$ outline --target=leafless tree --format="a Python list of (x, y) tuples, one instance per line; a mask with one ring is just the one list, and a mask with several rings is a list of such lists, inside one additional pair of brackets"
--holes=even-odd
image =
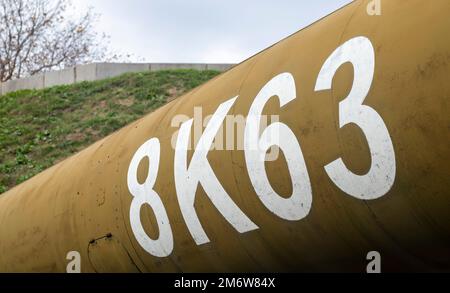
[(105, 35), (101, 36), (92, 28), (97, 16), (90, 9), (80, 17), (68, 17), (71, 6), (70, 0), (0, 0), (0, 81), (4, 81), (25, 76), (52, 69), (57, 69), (88, 62), (100, 60), (105, 57), (106, 49), (104, 45)]

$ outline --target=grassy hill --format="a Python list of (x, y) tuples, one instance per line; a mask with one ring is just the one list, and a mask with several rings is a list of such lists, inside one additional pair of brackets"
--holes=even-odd
[(176, 70), (165, 71), (126, 74), (119, 77), (93, 82), (85, 82), (73, 85), (59, 86), (41, 90), (27, 90), (10, 93), (0, 97), (0, 194), (49, 167), (86, 147), (105, 136), (161, 106), (169, 101), (220, 74), (216, 71)]

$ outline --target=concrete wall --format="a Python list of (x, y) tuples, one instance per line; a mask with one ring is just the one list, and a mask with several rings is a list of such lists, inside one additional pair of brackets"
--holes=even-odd
[(76, 68), (72, 67), (71, 68), (67, 68), (59, 71), (50, 71), (45, 73), (44, 76), (44, 87), (49, 87), (59, 85), (67, 84), (71, 84), (75, 82), (75, 69)]
[(129, 72), (137, 72), (148, 71), (150, 66), (149, 64), (134, 64), (114, 63), (98, 63), (97, 65), (96, 78), (98, 80), (112, 77), (120, 75)]
[(164, 63), (160, 63), (156, 64), (150, 64), (150, 69), (151, 71), (155, 71), (171, 69), (191, 69), (202, 70), (206, 70), (206, 64), (186, 64), (178, 63), (180, 64)]
[(97, 80), (97, 65), (98, 64), (94, 63), (93, 64), (89, 64), (78, 66), (75, 67), (75, 82), (89, 81), (93, 81)]
[(71, 84), (84, 81), (94, 81), (117, 76), (129, 72), (157, 71), (161, 70), (176, 69), (216, 70), (224, 71), (235, 65), (233, 64), (212, 64), (190, 63), (94, 63), (90, 64), (76, 66), (57, 71), (52, 71), (26, 78), (9, 81), (1, 84), (0, 90), (0, 94), (4, 94), (15, 91), (25, 89), (40, 89), (53, 86)]
[(21, 79), (16, 80), (12, 80), (4, 83), (1, 83), (1, 94), (3, 94), (14, 91), (25, 89), (40, 89), (44, 88), (44, 76), (43, 74), (40, 74)]
[(209, 70), (225, 71), (229, 69), (235, 65), (233, 64), (206, 64), (206, 69)]

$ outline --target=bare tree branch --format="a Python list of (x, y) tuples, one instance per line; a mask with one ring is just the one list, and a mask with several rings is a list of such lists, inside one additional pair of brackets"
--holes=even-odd
[(55, 69), (106, 59), (105, 35), (100, 36), (94, 31), (93, 27), (96, 17), (90, 9), (83, 16), (77, 19), (66, 19), (65, 16), (70, 6), (70, 0), (0, 0), (0, 81), (6, 81), (11, 79), (34, 74), (47, 70)]

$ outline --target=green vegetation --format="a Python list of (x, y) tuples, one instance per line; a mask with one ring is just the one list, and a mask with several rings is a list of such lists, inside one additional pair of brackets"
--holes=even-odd
[(93, 82), (85, 82), (73, 85), (59, 86), (41, 90), (24, 90), (0, 96), (0, 194), (49, 167), (86, 147), (105, 136), (161, 106), (170, 100), (190, 90), (217, 75), (218, 71), (172, 70), (164, 71), (126, 74), (119, 77)]

